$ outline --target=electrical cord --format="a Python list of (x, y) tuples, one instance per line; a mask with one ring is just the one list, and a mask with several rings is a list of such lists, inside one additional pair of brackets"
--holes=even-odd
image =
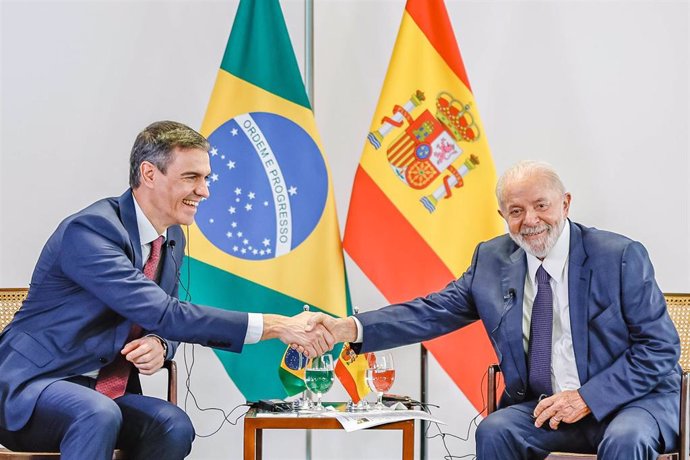
[[(454, 438), (464, 442), (468, 442), (470, 438), (470, 434), (473, 426), (477, 428), (479, 423), (477, 421), (486, 411), (488, 407), (487, 401), (484, 394), (485, 382), (488, 377), (488, 369), (482, 377), (480, 384), (480, 394), (482, 398), (482, 409), (470, 420), (464, 437), (443, 431), (438, 423), (434, 422), (428, 423), (424, 433), (425, 439), (432, 439), (440, 437), (444, 449), (447, 455), (444, 455), (444, 460), (463, 459), (476, 459), (476, 453), (472, 453), (459, 456), (451, 453), (446, 441), (446, 437)], [(427, 403), (421, 405), (422, 410), (430, 414), (432, 413), (430, 407), (438, 408), (441, 406)], [(429, 434), (432, 424), (436, 426), (439, 434)]]
[[(191, 388), (191, 377), (195, 362), (195, 344), (191, 344), (183, 342), (183, 360), (186, 374), (185, 383), (185, 394), (183, 408), (186, 413), (190, 397), (193, 402), (196, 409), (201, 412), (218, 412), (222, 414), (223, 418), (218, 427), (208, 434), (200, 434), (196, 433), (195, 437), (202, 438), (207, 438), (212, 436), (219, 432), (226, 423), (235, 426), (241, 418), (245, 416), (251, 406), (246, 403), (239, 404), (227, 412), (223, 409), (218, 407), (201, 407)], [(186, 235), (187, 245), (185, 249), (188, 260), (186, 267), (186, 284), (183, 282), (179, 271), (180, 267), (174, 255), (174, 241), (170, 241), (171, 254), (179, 284), (185, 294), (183, 300), (187, 302), (191, 302), (192, 298), (189, 288), (191, 284), (191, 265), (189, 261), (190, 247), (189, 226), (186, 226)], [(241, 407), (247, 407), (247, 411), (243, 412), (232, 420), (232, 414)], [(190, 357), (188, 361), (188, 345), (191, 350)]]

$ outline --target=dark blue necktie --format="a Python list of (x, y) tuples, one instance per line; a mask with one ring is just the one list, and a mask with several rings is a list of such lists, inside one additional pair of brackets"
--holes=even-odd
[(532, 310), (530, 332), (530, 337), (528, 349), (528, 374), (530, 390), (535, 397), (543, 394), (552, 395), (551, 376), (552, 321), (553, 317), (553, 295), (549, 281), (550, 276), (541, 265), (535, 273), (538, 287)]

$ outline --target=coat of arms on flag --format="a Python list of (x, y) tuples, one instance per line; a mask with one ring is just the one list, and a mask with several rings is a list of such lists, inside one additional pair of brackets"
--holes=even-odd
[(445, 91), (438, 94), (435, 100), (436, 115), (426, 108), (414, 118), (413, 114), (423, 108), (426, 98), (424, 92), (417, 90), (404, 105), (396, 105), (393, 110), (394, 117), (383, 117), (380, 128), (369, 133), (368, 140), (375, 149), (379, 149), (387, 135), (396, 127), (404, 127), (403, 131), (389, 143), (386, 151), (389, 164), (398, 178), (413, 189), (422, 190), (426, 188), (440, 175), (446, 173), (441, 184), (430, 193), (419, 199), (429, 212), (435, 211), (437, 203), (443, 198), (449, 198), (452, 194), (452, 188), (458, 188), (464, 185), (463, 177), (479, 164), (479, 158), (473, 154), (466, 155), (464, 161), (455, 162), (463, 153), (462, 143), (470, 143), (478, 140), (480, 133), (471, 111), (471, 104), (464, 104)]

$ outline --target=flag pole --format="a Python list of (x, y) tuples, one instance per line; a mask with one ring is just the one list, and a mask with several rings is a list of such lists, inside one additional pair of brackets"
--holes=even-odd
[[(428, 352), (426, 348), (423, 344), (420, 344), (420, 401), (422, 404), (422, 409), (426, 409), (428, 385)], [(427, 423), (425, 420), (421, 420), (420, 433), (420, 460), (427, 460), (427, 444), (426, 431)]]
[(313, 0), (305, 0), (305, 37), (304, 41), (305, 45), (305, 51), (304, 49), (305, 59), (304, 71), (305, 77), (305, 87), (309, 101), (312, 107), (312, 111), (314, 112), (314, 70), (313, 66), (314, 60), (314, 38), (313, 5)]
[[(313, 0), (305, 0), (304, 7), (304, 71), (305, 89), (307, 93), (307, 97), (314, 113), (313, 75), (313, 46), (314, 38), (313, 31), (314, 27), (313, 20)], [(305, 460), (312, 460), (312, 429), (307, 429), (305, 435)]]

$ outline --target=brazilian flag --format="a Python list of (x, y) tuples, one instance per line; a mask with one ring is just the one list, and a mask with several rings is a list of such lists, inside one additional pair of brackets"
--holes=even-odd
[[(337, 316), (345, 316), (350, 312), (341, 242), (330, 173), (278, 0), (242, 0), (239, 5), (201, 130), (210, 142), (211, 175), (208, 181), (211, 196), (201, 203), (189, 235), (189, 267), (193, 302), (233, 310), (291, 315), (302, 313), (305, 303), (314, 311), (322, 311)], [(247, 400), (282, 398), (303, 388), (299, 370), (279, 369), (286, 347), (277, 339), (248, 346), (239, 354), (216, 350), (217, 355), (229, 375)]]

